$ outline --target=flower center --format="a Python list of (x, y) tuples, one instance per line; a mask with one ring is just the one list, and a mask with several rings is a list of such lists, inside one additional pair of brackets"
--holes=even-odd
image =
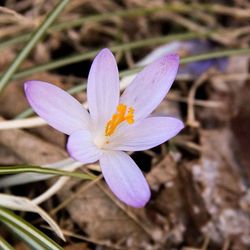
[(127, 106), (124, 104), (119, 104), (117, 107), (117, 111), (107, 123), (106, 126), (105, 132), (105, 136), (111, 136), (115, 131), (119, 124), (120, 124), (125, 121), (127, 121), (128, 124), (133, 124), (134, 122), (134, 109), (133, 107), (129, 107), (127, 112)]

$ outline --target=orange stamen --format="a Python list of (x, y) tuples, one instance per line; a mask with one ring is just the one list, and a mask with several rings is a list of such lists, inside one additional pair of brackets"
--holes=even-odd
[(129, 125), (134, 123), (134, 110), (131, 106), (128, 110), (127, 114), (126, 116), (127, 106), (123, 104), (119, 104), (117, 107), (117, 111), (107, 123), (105, 131), (105, 136), (110, 136), (114, 133), (116, 129), (122, 122), (127, 121)]

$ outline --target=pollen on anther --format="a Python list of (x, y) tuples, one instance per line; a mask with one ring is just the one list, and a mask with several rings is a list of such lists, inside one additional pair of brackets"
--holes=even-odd
[(114, 133), (116, 129), (122, 122), (127, 121), (128, 124), (133, 124), (134, 122), (134, 108), (129, 106), (128, 111), (126, 116), (127, 106), (124, 104), (119, 104), (117, 107), (117, 111), (107, 123), (106, 125), (105, 132), (105, 136), (110, 136)]

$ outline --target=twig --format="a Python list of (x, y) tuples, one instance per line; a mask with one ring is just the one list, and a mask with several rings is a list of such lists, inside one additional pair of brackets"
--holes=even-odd
[(37, 197), (33, 199), (32, 200), (33, 203), (37, 205), (38, 205), (45, 201), (51, 197), (59, 191), (65, 184), (70, 178), (68, 177), (60, 177), (52, 186), (43, 193)]
[(198, 78), (193, 85), (190, 90), (188, 96), (188, 107), (187, 116), (187, 120), (186, 124), (189, 126), (194, 127), (199, 127), (200, 124), (199, 123), (195, 118), (194, 103), (195, 95), (198, 88), (207, 80), (210, 73), (211, 72), (207, 71)]
[(16, 12), (15, 10), (4, 7), (1, 7), (0, 5), (0, 11), (1, 13), (10, 15), (14, 17), (17, 21), (22, 22), (22, 24), (28, 24), (30, 26), (32, 25), (33, 27), (34, 22), (31, 22), (31, 20), (24, 16)]
[(210, 238), (207, 236), (206, 235), (202, 248), (201, 246), (201, 250), (207, 250), (208, 249), (209, 241), (210, 243)]
[(101, 175), (99, 176), (95, 179), (96, 180), (91, 181), (84, 185), (67, 199), (65, 200), (59, 205), (52, 210), (50, 211), (50, 215), (55, 215), (58, 211), (62, 209), (66, 206), (78, 196), (84, 192), (86, 191), (97, 183), (102, 179), (102, 175)]
[(172, 21), (182, 26), (187, 28), (188, 30), (199, 33), (199, 34), (203, 34), (205, 35), (209, 33), (209, 37), (218, 42), (224, 45), (229, 45), (233, 42), (231, 40), (226, 37), (228, 36), (223, 35), (223, 36), (221, 35), (222, 31), (216, 31), (218, 32), (213, 31), (213, 32), (206, 27), (204, 27), (200, 25), (195, 22), (191, 21), (191, 20), (176, 13), (172, 13), (168, 12), (168, 13), (165, 17), (171, 21)]
[(134, 222), (149, 236), (152, 240), (155, 240), (153, 235), (151, 229), (149, 228), (138, 219), (135, 215), (127, 206), (122, 203), (111, 194), (101, 183), (97, 183), (98, 187), (111, 199), (114, 204), (118, 207)]
[[(45, 201), (51, 197), (59, 191), (65, 184), (70, 178), (68, 177), (60, 177), (52, 186), (43, 193), (37, 197), (33, 199), (32, 198), (32, 203), (33, 202), (37, 205)], [(76, 168), (76, 166), (73, 166), (69, 168), (68, 167), (67, 171), (74, 171)], [(77, 167), (79, 167), (78, 165)]]
[(229, 250), (230, 244), (230, 239), (228, 238), (226, 238), (223, 244), (222, 250)]
[(47, 123), (46, 121), (39, 117), (35, 117), (31, 118), (17, 120), (13, 120), (5, 121), (0, 122), (0, 129), (4, 130), (9, 129), (26, 128), (36, 127), (39, 126), (46, 125)]
[[(197, 106), (209, 108), (219, 108), (223, 106), (223, 103), (218, 101), (203, 100), (199, 100), (195, 99), (194, 98), (193, 103), (196, 107)], [(170, 101), (186, 103), (188, 103), (188, 98), (179, 96), (175, 95), (177, 94), (172, 94), (171, 92), (169, 93), (168, 94), (167, 99)]]
[[(122, 247), (121, 247), (117, 245), (111, 244), (112, 243), (106, 241), (102, 241), (95, 239), (87, 237), (71, 232), (67, 230), (62, 230), (63, 234), (70, 237), (82, 240), (98, 245), (107, 247), (109, 249), (113, 249), (122, 250), (127, 249)], [(51, 230), (51, 228), (47, 226), (41, 226), (44, 228), (48, 230)]]
[(203, 152), (202, 151), (202, 149), (200, 145), (190, 141), (185, 141), (177, 139), (173, 139), (173, 143), (176, 143), (174, 144), (182, 146), (184, 147), (198, 152), (199, 153)]

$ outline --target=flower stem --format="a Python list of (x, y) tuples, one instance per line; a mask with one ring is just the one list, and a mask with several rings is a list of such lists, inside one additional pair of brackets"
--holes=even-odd
[(69, 1), (70, 0), (61, 0), (53, 10), (48, 16), (45, 20), (35, 31), (32, 35), (31, 39), (29, 41), (17, 56), (8, 68), (1, 77), (0, 82), (0, 93), (3, 89), (7, 84), (22, 62), (23, 62), (30, 52), (42, 37), (45, 33), (49, 27), (55, 20), (64, 8)]

